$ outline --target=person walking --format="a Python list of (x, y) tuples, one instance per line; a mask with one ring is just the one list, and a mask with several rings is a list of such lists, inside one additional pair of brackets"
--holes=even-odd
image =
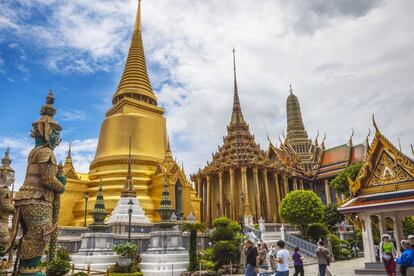
[(265, 269), (265, 270), (268, 269), (267, 259), (268, 249), (266, 244), (264, 243), (260, 244), (259, 244), (258, 248), (259, 252), (259, 267)]
[(277, 266), (276, 276), (288, 276), (289, 274), (289, 268), (288, 264), (289, 254), (288, 250), (285, 249), (285, 243), (282, 239), (277, 242), (277, 246), (279, 249), (277, 252), (276, 256)]
[(396, 274), (396, 265), (395, 258), (397, 254), (395, 247), (392, 241), (391, 240), (391, 236), (388, 234), (383, 234), (381, 238), (381, 242), (379, 247), (380, 251), (380, 257), (384, 265), (384, 267), (388, 276), (395, 276)]
[(258, 272), (259, 261), (259, 257), (257, 249), (250, 240), (246, 240), (244, 243), (244, 248), (246, 257), (245, 260), (245, 276), (256, 276)]
[(277, 267), (276, 259), (277, 257), (277, 250), (275, 245), (273, 244), (272, 243), (269, 254), (269, 258), (270, 264), (272, 271), (276, 271)]
[(323, 241), (319, 241), (318, 244), (318, 248), (315, 253), (318, 261), (319, 272), (319, 276), (326, 276), (327, 266), (331, 265), (330, 264), (329, 250), (325, 248), (325, 244)]
[(294, 250), (294, 254), (292, 255), (292, 259), (294, 263), (295, 274), (294, 272), (293, 276), (299, 276), (297, 275), (304, 276), (304, 269), (303, 262), (304, 258), (299, 252), (299, 247), (296, 247)]
[(396, 259), (396, 263), (400, 265), (400, 272), (402, 276), (408, 276), (407, 271), (409, 267), (413, 267), (414, 269), (414, 252), (411, 248), (410, 243), (408, 240), (402, 240), (401, 243), (402, 250), (402, 254)]

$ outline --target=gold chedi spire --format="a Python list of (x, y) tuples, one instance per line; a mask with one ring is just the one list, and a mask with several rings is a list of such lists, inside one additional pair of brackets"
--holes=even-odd
[(132, 178), (131, 159), (131, 137), (129, 137), (129, 148), (128, 167), (128, 171), (126, 181), (124, 187), (124, 189), (121, 194), (121, 197), (136, 197), (136, 191), (134, 187)]
[(244, 118), (241, 109), (240, 100), (239, 100), (237, 84), (236, 71), (235, 53), (235, 49), (233, 47), (233, 60), (234, 80), (234, 90), (233, 109), (232, 114), (231, 121), (230, 125), (245, 124)]
[(152, 90), (152, 87), (148, 76), (146, 63), (142, 38), (141, 15), (141, 0), (139, 0), (136, 18), (131, 42), (125, 67), (119, 84), (116, 92), (113, 96), (113, 103), (114, 105), (120, 101), (124, 97), (130, 98), (150, 104), (157, 105), (157, 100)]

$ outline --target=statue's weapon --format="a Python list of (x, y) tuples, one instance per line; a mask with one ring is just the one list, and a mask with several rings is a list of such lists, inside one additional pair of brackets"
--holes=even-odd
[[(54, 194), (54, 198), (52, 208), (53, 206), (52, 213), (52, 222), (55, 228), (53, 232), (52, 233), (49, 245), (49, 249), (48, 260), (49, 262), (53, 260), (55, 256), (57, 247), (58, 233), (58, 222), (60, 206), (60, 193), (56, 192)], [(59, 179), (63, 176), (63, 165), (61, 161), (58, 166), (58, 175), (57, 175)]]

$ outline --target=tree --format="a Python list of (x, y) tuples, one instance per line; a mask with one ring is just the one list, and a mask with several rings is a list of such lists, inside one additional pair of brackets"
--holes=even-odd
[(200, 232), (205, 232), (207, 228), (204, 224), (198, 223), (185, 223), (187, 224), (183, 224), (181, 230), (184, 232), (190, 232), (189, 249), (189, 262), (188, 271), (194, 271), (197, 267), (197, 232), (202, 231)]
[(344, 216), (338, 210), (336, 205), (330, 204), (331, 205), (327, 205), (324, 209), (324, 222), (330, 231), (334, 231), (337, 224), (341, 223), (344, 219)]
[(303, 235), (306, 235), (309, 224), (321, 222), (324, 216), (324, 206), (320, 198), (312, 191), (300, 190), (289, 192), (287, 195), (282, 201), (279, 207), (279, 213), (283, 221), (296, 225), (299, 227)]
[(355, 181), (361, 168), (361, 163), (356, 163), (347, 167), (332, 180), (330, 182), (330, 187), (334, 189), (335, 190), (337, 194), (343, 194), (349, 197), (350, 193), (349, 189), (348, 176), (351, 180)]
[(405, 217), (402, 223), (403, 227), (403, 231), (405, 237), (406, 236), (414, 234), (414, 217), (410, 216), (409, 217)]
[(222, 266), (231, 262), (234, 264), (238, 263), (240, 259), (240, 253), (239, 248), (242, 236), (240, 235), (241, 227), (237, 222), (231, 220), (226, 217), (221, 217), (214, 220), (212, 225), (213, 229), (210, 235), (210, 238), (212, 242), (213, 253), (212, 256), (212, 260), (215, 264), (216, 269)]
[(313, 223), (315, 224), (311, 224), (308, 229), (308, 235), (310, 239), (313, 243), (317, 243), (320, 240), (325, 240), (325, 238), (329, 233), (329, 231), (325, 225), (321, 223)]

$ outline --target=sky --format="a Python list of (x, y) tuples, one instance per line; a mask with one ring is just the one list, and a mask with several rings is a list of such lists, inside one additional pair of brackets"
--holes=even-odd
[[(374, 112), (377, 123), (382, 133), (398, 146), (398, 137), (405, 153), (411, 157), (410, 143), (414, 143), (414, 130), (412, 122), (414, 115), (414, 16), (414, 1), (384, 0), (257, 0), (216, 0), (204, 1), (182, 0), (143, 0), (142, 5), (142, 21), (144, 46), (151, 82), (159, 103), (166, 111), (167, 127), (174, 156), (184, 164), (187, 175), (203, 167), (221, 142), (230, 119), (233, 93), (232, 48), (236, 49), (238, 88), (243, 113), (256, 140), (265, 151), (268, 147), (267, 134), (275, 145), (286, 128), (286, 102), (290, 83), (300, 102), (303, 120), (309, 136), (313, 139), (318, 131), (326, 134), (326, 146), (331, 147), (346, 143), (354, 128), (354, 143), (362, 142), (373, 127), (371, 117)], [(137, 4), (137, 0), (0, 0), (0, 154), (10, 145), (17, 186), (21, 185), (24, 178), (28, 154), (34, 143), (30, 137), (31, 123), (38, 119), (40, 108), (50, 87), (54, 90), (58, 112), (55, 119), (63, 126), (61, 145), (55, 150), (58, 159), (63, 161), (70, 141), (75, 168), (81, 172), (87, 172), (89, 164), (94, 157), (99, 130), (120, 78), (131, 38)]]

